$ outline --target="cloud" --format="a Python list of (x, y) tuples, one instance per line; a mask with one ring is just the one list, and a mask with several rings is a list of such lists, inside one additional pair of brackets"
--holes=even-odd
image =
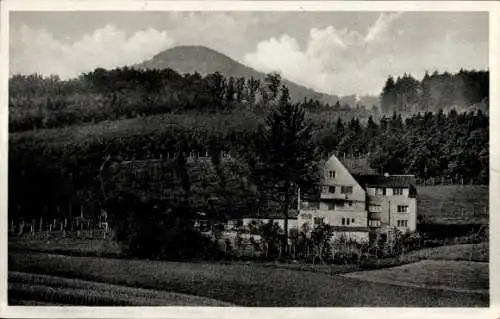
[(222, 12), (203, 11), (199, 12), (169, 12), (168, 15), (172, 25), (169, 29), (169, 34), (175, 38), (179, 44), (187, 44), (204, 45), (236, 58), (240, 55), (242, 50), (248, 50), (253, 47), (256, 40), (251, 38), (252, 31), (248, 30), (255, 30), (266, 16), (249, 12)]
[[(322, 92), (341, 95), (358, 94), (379, 94), (389, 74), (397, 76), (406, 72), (420, 78), (426, 70), (434, 70), (455, 72), (461, 67), (469, 69), (479, 66), (488, 66), (488, 43), (471, 43), (465, 42), (451, 32), (446, 32), (444, 36), (437, 36), (417, 46), (408, 46), (403, 37), (406, 33), (400, 26), (396, 27), (393, 23), (402, 15), (398, 13), (381, 13), (376, 21), (367, 29), (366, 34), (346, 29), (339, 30), (332, 26), (321, 29), (311, 29), (304, 48), (300, 47), (295, 39), (287, 35), (271, 38), (260, 42), (254, 51), (245, 55), (244, 62), (250, 66), (263, 72), (278, 71), (287, 79)], [(415, 27), (409, 23), (408, 28)]]
[(376, 21), (369, 29), (365, 37), (365, 41), (368, 42), (379, 40), (380, 41), (385, 36), (388, 29), (393, 20), (394, 20), (401, 16), (401, 11), (396, 13), (381, 13)]
[(173, 46), (174, 40), (165, 31), (161, 31), (150, 28), (138, 31), (130, 35), (112, 25), (106, 25), (105, 27), (97, 29), (91, 33), (73, 41), (69, 39), (61, 40), (57, 39), (49, 32), (43, 29), (39, 30), (24, 26), (16, 30), (11, 30), (10, 73), (40, 73), (45, 75), (58, 74), (63, 78), (77, 77), (81, 72), (91, 71), (97, 67), (110, 68), (137, 63), (150, 58), (162, 50)]
[(254, 52), (245, 55), (244, 62), (253, 67), (264, 72), (277, 71), (290, 80), (323, 92), (339, 94), (349, 94), (359, 92), (373, 91), (373, 87), (378, 85), (379, 77), (375, 79), (367, 78), (366, 67), (371, 59), (370, 55), (380, 50), (380, 42), (384, 42), (390, 25), (400, 14), (386, 14), (382, 13), (376, 21), (368, 30), (366, 35), (361, 34), (360, 32), (346, 29), (337, 29), (331, 26), (321, 29), (313, 28), (309, 31), (309, 35), (305, 49), (301, 49), (296, 40), (288, 35), (261, 41)]

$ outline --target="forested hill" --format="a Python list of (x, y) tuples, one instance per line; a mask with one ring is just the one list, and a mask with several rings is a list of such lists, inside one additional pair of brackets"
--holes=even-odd
[[(9, 130), (13, 132), (24, 131), (33, 129), (61, 127), (90, 122), (95, 123), (107, 120), (113, 120), (168, 113), (205, 112), (210, 113), (238, 111), (243, 112), (248, 110), (259, 113), (265, 112), (271, 104), (277, 101), (284, 84), (287, 91), (287, 99), (292, 93), (279, 74), (269, 74), (262, 80), (253, 77), (245, 78), (226, 77), (217, 72), (203, 76), (199, 73), (187, 73), (182, 75), (172, 69), (137, 70), (125, 67), (108, 70), (99, 68), (93, 71), (83, 74), (78, 78), (64, 81), (56, 76), (44, 77), (37, 75), (13, 75), (9, 81)], [(355, 117), (367, 119), (371, 111), (363, 107), (350, 108), (339, 103), (331, 106), (309, 97), (300, 101), (310, 112), (323, 113), (320, 117), (333, 120), (337, 117), (348, 119)]]
[[(198, 73), (181, 75), (172, 69), (140, 71), (128, 68), (109, 70), (98, 69), (73, 80), (62, 81), (56, 77), (26, 76), (14, 76), (9, 81), (9, 213), (27, 216), (40, 216), (40, 210), (65, 212), (78, 209), (78, 205), (97, 204), (100, 200), (100, 182), (97, 173), (107, 155), (113, 154), (124, 160), (139, 160), (166, 157), (174, 152), (181, 142), (189, 152), (226, 151), (234, 152), (243, 168), (234, 172), (243, 176), (237, 180), (249, 182), (243, 189), (255, 187), (253, 151), (261, 144), (259, 130), (272, 109), (280, 105), (289, 105), (289, 89), (282, 84), (279, 76), (270, 73), (263, 82), (250, 78), (234, 82), (218, 73), (202, 76)], [(445, 178), (466, 183), (487, 183), (489, 178), (489, 117), (483, 112), (426, 112), (405, 116), (395, 113), (389, 116), (381, 116), (378, 121), (359, 110), (350, 110), (350, 118), (344, 119), (340, 115), (342, 111), (311, 99), (298, 104), (307, 111), (305, 117), (310, 121), (312, 135), (308, 142), (324, 154), (336, 151), (365, 158), (374, 170), (396, 174), (413, 174), (420, 179)]]
[(489, 71), (461, 70), (457, 73), (453, 74), (447, 72), (441, 73), (435, 72), (430, 75), (427, 72), (422, 79), (418, 80), (406, 73), (402, 76), (388, 78), (381, 94), (381, 109), (383, 113), (389, 114), (393, 112), (413, 113), (430, 111), (437, 112), (441, 109), (445, 110), (449, 110), (453, 108), (459, 111), (470, 111), (480, 109), (483, 113), (488, 113), (489, 105)]
[[(219, 52), (204, 46), (178, 46), (159, 53), (149, 60), (143, 62), (132, 67), (138, 69), (165, 69), (170, 68), (182, 74), (190, 73), (191, 74), (198, 73), (203, 76), (218, 72), (225, 76), (230, 82), (232, 77), (236, 83), (239, 78), (254, 79), (263, 82), (267, 75), (257, 71), (236, 61), (229, 57)], [(288, 87), (292, 101), (301, 102), (306, 98), (315, 100), (332, 105), (339, 100), (338, 96), (321, 93), (315, 91), (287, 80), (283, 78), (283, 83)]]

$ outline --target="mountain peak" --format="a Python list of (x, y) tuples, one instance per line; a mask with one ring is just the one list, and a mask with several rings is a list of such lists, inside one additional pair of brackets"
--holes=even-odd
[[(228, 56), (208, 47), (200, 45), (182, 45), (160, 52), (150, 59), (134, 66), (135, 68), (148, 69), (161, 69), (170, 68), (182, 74), (197, 72), (203, 76), (217, 72), (219, 72), (227, 77), (243, 77), (248, 78), (252, 77), (264, 81), (266, 74), (257, 71), (236, 61)], [(283, 82), (289, 89), (291, 99), (295, 101), (301, 101), (305, 98), (310, 98), (319, 100), (332, 105), (338, 100), (337, 96), (316, 92), (313, 90), (284, 79)]]
[(163, 51), (155, 55), (152, 59), (159, 58), (164, 56), (169, 57), (173, 55), (184, 54), (193, 55), (203, 57), (210, 55), (219, 56), (223, 56), (229, 59), (231, 59), (223, 54), (213, 49), (206, 46), (200, 45), (181, 45)]

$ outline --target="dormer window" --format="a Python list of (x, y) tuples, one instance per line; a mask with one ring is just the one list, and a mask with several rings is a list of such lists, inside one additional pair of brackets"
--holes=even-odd
[(334, 179), (335, 177), (335, 171), (334, 170), (330, 170), (329, 173), (329, 177), (330, 179)]

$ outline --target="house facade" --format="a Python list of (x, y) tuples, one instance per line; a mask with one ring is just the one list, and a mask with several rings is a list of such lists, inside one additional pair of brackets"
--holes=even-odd
[(338, 159), (336, 156), (331, 156), (324, 164), (321, 179), (321, 191), (319, 201), (299, 201), (300, 211), (298, 217), (298, 222), (299, 228), (311, 229), (321, 224), (326, 224), (333, 226), (334, 236), (346, 235), (344, 236), (360, 241), (368, 240), (369, 236), (368, 219), (368, 213), (366, 209), (366, 191), (357, 181), (354, 177)]
[(396, 228), (403, 232), (416, 230), (417, 216), (416, 182), (414, 176), (404, 175), (384, 175), (380, 176), (374, 175), (367, 175), (363, 176), (359, 176), (359, 180), (364, 186), (367, 191), (368, 226), (372, 228), (387, 231)]
[(416, 230), (417, 212), (415, 177), (407, 175), (367, 175), (351, 173), (336, 156), (332, 155), (324, 164), (321, 181), (321, 192), (318, 199), (313, 201), (305, 201), (299, 200), (299, 211), (297, 222), (299, 229), (312, 229), (319, 224), (327, 224), (333, 227), (334, 237), (342, 235), (357, 241), (368, 241), (370, 233), (390, 233), (395, 227), (403, 232)]

